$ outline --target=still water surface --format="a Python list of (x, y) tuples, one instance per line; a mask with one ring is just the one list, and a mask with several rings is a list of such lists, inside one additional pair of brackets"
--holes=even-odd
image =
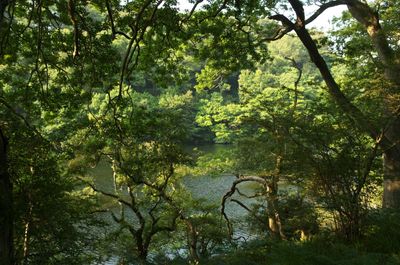
[[(193, 198), (205, 200), (208, 203), (220, 205), (222, 198), (227, 191), (229, 191), (233, 181), (235, 180), (235, 176), (227, 174), (219, 174), (221, 175), (205, 176), (187, 176), (183, 178), (183, 183), (187, 190), (191, 192)], [(95, 185), (105, 191), (110, 192), (114, 192), (114, 186), (110, 164), (105, 161), (101, 161), (98, 166), (90, 171), (90, 175), (92, 175), (95, 181)], [(231, 220), (234, 222), (244, 218), (247, 213), (247, 211), (236, 203), (230, 202), (226, 202), (226, 212)], [(240, 222), (240, 224), (236, 225), (234, 237), (240, 237), (246, 240), (253, 237), (248, 226), (246, 226), (247, 222)], [(257, 186), (253, 183), (246, 182), (239, 185), (241, 192), (249, 195), (254, 194), (255, 187)], [(206, 152), (209, 154), (228, 147), (222, 146), (207, 146), (202, 148), (203, 153)], [(248, 207), (255, 202), (255, 199), (244, 198), (236, 194), (232, 198), (238, 199)], [(115, 258), (112, 258), (103, 265), (115, 265), (117, 261)], [(133, 215), (132, 218), (136, 218)]]

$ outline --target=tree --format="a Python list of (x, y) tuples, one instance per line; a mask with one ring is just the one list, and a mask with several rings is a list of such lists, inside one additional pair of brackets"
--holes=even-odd
[(343, 92), (333, 76), (325, 60), (321, 55), (314, 40), (313, 40), (305, 26), (323, 12), (325, 9), (338, 4), (346, 4), (350, 12), (355, 19), (364, 26), (370, 37), (374, 47), (386, 78), (389, 82), (389, 86), (393, 87), (393, 92), (387, 95), (387, 101), (392, 96), (398, 93), (399, 81), (397, 74), (400, 69), (399, 53), (389, 45), (386, 35), (380, 24), (378, 13), (366, 4), (358, 1), (335, 1), (323, 4), (314, 14), (307, 19), (305, 17), (303, 3), (297, 0), (288, 1), (296, 14), (296, 22), (292, 22), (287, 18), (280, 14), (272, 16), (270, 18), (281, 22), (283, 27), (281, 32), (285, 33), (294, 30), (309, 53), (311, 59), (319, 70), (327, 86), (327, 90), (335, 101), (341, 108), (357, 125), (361, 129), (368, 134), (374, 140), (378, 143), (384, 155), (384, 187), (383, 206), (391, 208), (400, 208), (400, 191), (399, 187), (400, 157), (399, 135), (400, 127), (399, 116), (396, 110), (392, 110), (382, 114), (386, 118), (387, 122), (383, 127), (379, 127), (372, 121), (357, 107), (353, 104)]
[[(79, 247), (82, 251), (82, 244), (91, 235), (79, 229), (91, 222), (91, 202), (86, 196), (73, 192), (77, 184), (66, 171), (64, 162), (70, 154), (65, 142), (78, 126), (83, 125), (79, 121), (81, 112), (77, 110), (86, 99), (88, 94), (82, 91), (76, 94), (76, 85), (85, 86), (79, 77), (82, 69), (86, 69), (81, 77), (93, 85), (96, 73), (90, 71), (86, 60), (74, 61), (68, 54), (71, 32), (68, 27), (71, 22), (65, 12), (68, 8), (53, 1), (1, 1), (0, 40), (0, 80), (0, 114), (2, 138), (2, 182), (1, 209), (2, 223), (1, 248), (0, 255), (2, 264), (42, 263), (44, 259), (49, 263), (64, 263), (83, 262), (75, 252)], [(90, 40), (82, 40), (81, 50), (96, 51), (89, 47)], [(97, 23), (93, 23), (93, 31), (101, 30)], [(54, 208), (53, 215), (45, 208)], [(83, 67), (67, 68), (72, 65)], [(70, 77), (78, 78), (72, 82)], [(54, 252), (49, 251), (52, 244)]]
[[(299, 196), (311, 201), (333, 214), (337, 232), (348, 240), (355, 240), (361, 233), (360, 225), (369, 206), (370, 194), (379, 178), (377, 178), (377, 154), (376, 145), (354, 126), (330, 101), (321, 84), (323, 80), (315, 73), (315, 69), (301, 48), (301, 43), (292, 36), (287, 36), (269, 46), (271, 61), (258, 65), (254, 71), (244, 70), (239, 74), (239, 83), (238, 98), (233, 100), (215, 93), (209, 100), (205, 100), (197, 121), (202, 125), (210, 126), (216, 134), (217, 140), (235, 144), (233, 164), (233, 171), (239, 176), (223, 199), (223, 207), (235, 192), (240, 193), (239, 183), (251, 181), (256, 182), (260, 185), (261, 194), (267, 203), (265, 208), (271, 233), (282, 237), (286, 221), (279, 216), (283, 211), (279, 208), (290, 199), (285, 197), (284, 192), (278, 192), (278, 187), (283, 181), (287, 184), (296, 186)], [(375, 110), (376, 99), (366, 99), (362, 108)], [(360, 95), (358, 91), (349, 89), (347, 93), (352, 93), (356, 97)], [(335, 65), (337, 70), (341, 65)], [(234, 202), (244, 205), (233, 199)]]
[[(163, 179), (150, 168), (167, 172), (171, 165), (181, 161), (180, 151), (174, 148), (181, 145), (182, 128), (175, 125), (182, 112), (164, 108), (149, 111), (147, 104), (152, 105), (152, 99), (142, 106), (134, 100), (144, 100), (136, 92), (147, 86), (150, 79), (164, 89), (172, 84), (179, 87), (189, 75), (190, 62), (184, 60), (186, 55), (204, 59), (201, 63), (203, 71), (197, 74), (197, 79), (205, 81), (205, 85), (197, 84), (197, 92), (205, 88), (214, 89), (223, 85), (224, 76), (235, 74), (243, 68), (252, 68), (259, 61), (266, 60), (265, 42), (276, 40), (293, 31), (299, 37), (326, 84), (325, 88), (336, 103), (358, 128), (373, 140), (361, 138), (359, 142), (370, 148), (376, 142), (384, 156), (384, 207), (400, 208), (400, 157), (398, 101), (399, 80), (396, 75), (400, 68), (398, 37), (394, 36), (393, 25), (399, 19), (394, 15), (398, 7), (396, 2), (383, 2), (380, 16), (369, 4), (354, 0), (336, 0), (322, 3), (315, 13), (306, 19), (302, 1), (289, 0), (289, 5), (295, 13), (294, 17), (277, 13), (290, 7), (284, 2), (265, 2), (211, 1), (196, 11), (202, 1), (196, 1), (190, 12), (179, 12), (176, 1), (169, 0), (101, 1), (19, 1), (7, 0), (0, 2), (0, 81), (1, 117), (0, 132), (1, 138), (0, 167), (1, 207), (2, 213), (0, 243), (1, 257), (6, 265), (12, 264), (16, 252), (12, 236), (17, 220), (13, 212), (17, 211), (13, 198), (17, 189), (14, 185), (21, 178), (27, 178), (27, 187), (35, 183), (42, 188), (47, 186), (41, 177), (49, 177), (50, 167), (43, 171), (30, 169), (14, 155), (21, 151), (25, 154), (28, 147), (17, 145), (27, 142), (26, 135), (39, 144), (32, 149), (38, 151), (52, 147), (50, 156), (25, 155), (25, 162), (35, 162), (33, 168), (47, 161), (60, 163), (77, 156), (82, 146), (93, 152), (86, 161), (95, 163), (105, 152), (128, 180), (127, 185), (149, 187), (159, 195), (167, 193), (162, 188)], [(371, 111), (364, 107), (368, 102), (365, 97), (351, 98), (347, 88), (353, 85), (341, 81), (329, 63), (337, 58), (323, 56), (317, 42), (306, 26), (327, 9), (337, 5), (347, 5), (350, 13), (365, 29), (374, 51), (371, 55), (378, 67), (376, 73), (385, 88)], [(242, 133), (255, 133), (255, 138), (243, 139), (258, 147), (267, 138), (273, 139), (276, 148), (273, 163), (263, 164), (264, 170), (274, 164), (280, 176), (280, 162), (285, 152), (282, 137), (287, 126), (284, 113), (274, 110), (265, 99), (271, 91), (260, 90), (249, 93), (246, 103), (254, 113), (248, 112), (247, 128)], [(251, 129), (252, 121), (266, 106), (282, 119), (266, 119), (266, 125), (274, 127), (266, 133)], [(219, 113), (219, 138), (224, 142), (234, 128), (225, 126), (233, 116)], [(337, 145), (337, 159), (353, 158), (344, 153), (352, 139), (340, 130), (333, 130), (347, 144)], [(279, 95), (276, 106), (286, 106), (289, 96)], [(237, 116), (246, 111), (233, 104), (231, 109)], [(252, 106), (252, 96), (261, 102), (261, 106)], [(351, 182), (338, 188), (343, 192), (355, 182)], [(167, 128), (164, 136), (155, 132), (159, 128)], [(356, 82), (367, 89), (372, 82)], [(166, 110), (166, 116), (160, 115), (159, 110)], [(156, 184), (146, 182), (154, 177)], [(23, 127), (22, 134), (13, 133)], [(161, 196), (169, 206), (168, 197)], [(379, 110), (376, 116), (367, 114)], [(29, 206), (24, 213), (29, 217)], [(367, 66), (371, 69), (370, 61), (365, 61)], [(22, 173), (15, 177), (13, 172)], [(158, 87), (152, 93), (159, 93)], [(350, 128), (347, 122), (345, 128)]]
[[(155, 238), (175, 231), (179, 219), (186, 219), (177, 199), (179, 193), (183, 193), (180, 178), (175, 172), (176, 168), (188, 162), (187, 156), (183, 150), (183, 144), (190, 135), (191, 124), (190, 115), (192, 97), (190, 92), (182, 95), (176, 94), (173, 89), (157, 97), (144, 92), (123, 92), (118, 102), (123, 108), (111, 112), (105, 99), (109, 96), (105, 93), (95, 93), (90, 108), (88, 120), (91, 124), (91, 129), (84, 128), (74, 137), (69, 140), (76, 151), (76, 156), (71, 163), (79, 175), (90, 164), (95, 165), (101, 160), (105, 160), (110, 163), (113, 170), (114, 191), (110, 191), (92, 184), (89, 179), (88, 183), (93, 190), (119, 204), (120, 213), (116, 213), (114, 208), (110, 210), (113, 219), (121, 229), (127, 231), (133, 241), (138, 259), (145, 263)], [(114, 90), (108, 91), (111, 95), (120, 93), (117, 86)]]
[[(319, 8), (310, 17), (306, 18), (302, 1), (289, 1), (289, 5), (295, 14), (295, 18), (272, 12), (273, 5), (284, 10), (290, 8), (284, 3), (274, 3), (270, 6), (257, 2), (237, 4), (226, 1), (221, 4), (216, 2), (205, 8), (214, 14), (210, 20), (215, 16), (220, 17), (225, 17), (225, 30), (229, 32), (242, 32), (247, 34), (249, 42), (256, 46), (261, 42), (278, 40), (293, 30), (309, 53), (311, 59), (317, 68), (325, 82), (327, 91), (348, 117), (353, 120), (354, 124), (370, 136), (373, 140), (378, 142), (381, 150), (384, 155), (384, 173), (385, 177), (384, 184), (384, 195), (383, 206), (398, 208), (398, 192), (395, 184), (399, 175), (399, 154), (398, 139), (395, 135), (399, 135), (398, 112), (396, 108), (387, 108), (381, 112), (381, 118), (377, 121), (372, 119), (353, 102), (349, 98), (335, 78), (326, 60), (321, 54), (318, 48), (317, 41), (311, 37), (306, 25), (313, 21), (328, 8), (343, 4), (347, 5), (352, 16), (366, 29), (376, 53), (373, 60), (379, 63), (379, 70), (385, 79), (386, 93), (381, 95), (384, 102), (391, 106), (397, 106), (398, 84), (395, 73), (399, 71), (399, 56), (396, 41), (392, 41), (392, 36), (386, 34), (393, 32), (383, 30), (379, 19), (386, 16), (381, 16), (370, 6), (362, 2), (350, 0), (352, 1), (333, 1), (321, 4)], [(254, 18), (258, 18), (267, 16), (270, 20), (280, 22), (281, 26), (276, 26), (274, 31), (273, 23), (268, 25), (258, 23)], [(227, 33), (221, 42), (234, 42)], [(236, 23), (229, 24), (228, 20), (234, 16)], [(383, 13), (389, 9), (384, 8)], [(393, 21), (393, 17), (387, 17)], [(219, 27), (223, 28), (220, 22)], [(385, 122), (382, 124), (382, 117)]]

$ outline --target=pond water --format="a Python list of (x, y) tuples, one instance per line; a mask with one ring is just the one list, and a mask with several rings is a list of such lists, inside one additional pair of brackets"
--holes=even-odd
[[(208, 203), (215, 204), (219, 206), (221, 205), (222, 198), (227, 191), (229, 191), (232, 184), (235, 179), (235, 176), (227, 174), (221, 174), (219, 175), (187, 176), (183, 178), (183, 183), (187, 190), (191, 192), (193, 198), (205, 200)], [(253, 237), (250, 232), (250, 229), (246, 226), (247, 222), (237, 222), (246, 216), (247, 210), (235, 203), (227, 201), (226, 206), (226, 212), (232, 222), (236, 223), (234, 228), (235, 230), (234, 237), (237, 238), (239, 237), (245, 240), (249, 239)], [(110, 164), (105, 161), (101, 161), (98, 166), (90, 171), (90, 175), (92, 175), (95, 181), (95, 185), (105, 191), (110, 192), (114, 192), (114, 186)], [(253, 195), (257, 184), (246, 182), (239, 185), (240, 191), (248, 195)], [(230, 147), (224, 146), (207, 146), (201, 148), (202, 154), (206, 153), (210, 154)], [(239, 200), (249, 208), (255, 201), (255, 199), (244, 198), (237, 194), (236, 194), (231, 197)], [(104, 265), (112, 265), (116, 264), (115, 259), (111, 259)], [(133, 214), (131, 218), (135, 218)]]

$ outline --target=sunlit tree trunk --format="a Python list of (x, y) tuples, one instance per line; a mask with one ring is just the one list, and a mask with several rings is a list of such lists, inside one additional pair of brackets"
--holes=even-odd
[(279, 176), (281, 173), (281, 169), (282, 157), (278, 155), (276, 159), (275, 169), (275, 173), (271, 181), (267, 185), (267, 203), (268, 223), (269, 229), (273, 237), (279, 239), (285, 239), (285, 235), (284, 235), (282, 230), (282, 226), (278, 210), (278, 186)]
[[(28, 219), (25, 224), (24, 235), (23, 252), (23, 264), (25, 265), (29, 264), (28, 261), (30, 246), (30, 234), (31, 220), (29, 215), (29, 219)], [(31, 213), (31, 210), (30, 211)]]
[(27, 265), (29, 264), (28, 257), (29, 259), (30, 245), (30, 237), (32, 221), (32, 210), (33, 208), (30, 194), (28, 194), (28, 203), (29, 205), (27, 215), (26, 213), (24, 232), (23, 252), (23, 265)]
[(118, 191), (117, 190), (117, 163), (115, 159), (113, 159), (110, 155), (111, 162), (111, 166), (113, 178), (114, 192), (117, 194)]
[[(387, 37), (384, 31), (381, 27), (378, 13), (374, 11), (371, 7), (364, 3), (359, 1), (351, 1), (348, 5), (348, 9), (354, 18), (365, 27), (382, 65), (386, 79), (390, 81), (395, 91), (400, 92), (400, 56), (394, 52), (387, 41)], [(389, 144), (382, 146), (383, 152), (384, 182), (383, 207), (390, 208), (400, 208), (400, 119), (398, 109), (390, 111), (389, 109), (387, 115), (393, 117), (389, 122), (388, 126), (384, 131), (384, 137)]]

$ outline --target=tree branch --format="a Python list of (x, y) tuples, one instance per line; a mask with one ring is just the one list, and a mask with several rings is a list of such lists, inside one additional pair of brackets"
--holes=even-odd
[(132, 208), (132, 204), (127, 201), (126, 201), (118, 196), (118, 195), (112, 193), (106, 192), (97, 188), (96, 187), (96, 186), (89, 182), (81, 178), (79, 179), (89, 186), (92, 190), (101, 194), (108, 197), (115, 199), (119, 202), (129, 207), (130, 208)]
[(340, 5), (344, 5), (349, 3), (349, 0), (334, 0), (336, 1), (331, 1), (323, 4), (308, 18), (305, 20), (305, 24), (309, 24), (310, 23), (320, 16), (326, 9)]
[(303, 4), (300, 0), (288, 0), (296, 14), (297, 15), (296, 24), (300, 25), (304, 25), (305, 17), (304, 9)]
[(115, 39), (116, 35), (121, 35), (130, 40), (132, 38), (125, 33), (120, 31), (117, 31), (115, 26), (113, 17), (112, 12), (111, 4), (110, 4), (109, 0), (105, 0), (108, 17), (109, 17), (111, 26), (112, 34), (112, 38)]
[(256, 176), (239, 176), (232, 184), (232, 185), (229, 191), (223, 196), (221, 204), (221, 213), (226, 221), (228, 227), (229, 235), (232, 236), (233, 232), (232, 224), (231, 223), (225, 211), (225, 207), (227, 199), (228, 199), (234, 194), (237, 189), (236, 186), (241, 183), (243, 182), (247, 182), (251, 181), (260, 183), (264, 185), (268, 184), (267, 183), (266, 177), (264, 178)]
[(79, 30), (78, 23), (76, 17), (76, 9), (75, 0), (69, 0), (68, 3), (68, 14), (69, 16), (74, 29), (74, 43), (73, 58), (76, 58), (79, 54)]

